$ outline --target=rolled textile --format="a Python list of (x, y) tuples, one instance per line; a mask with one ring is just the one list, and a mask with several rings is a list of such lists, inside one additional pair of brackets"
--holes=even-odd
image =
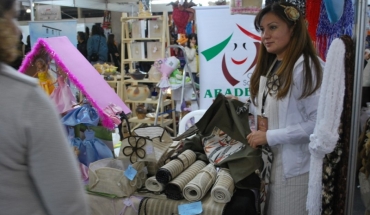
[(153, 177), (149, 177), (145, 182), (145, 186), (149, 191), (156, 192), (162, 192), (164, 189), (165, 185), (161, 183), (156, 180), (155, 176), (151, 176)]
[[(148, 198), (144, 198), (140, 203), (138, 215), (151, 215), (153, 214), (158, 215), (162, 215), (179, 214), (178, 207), (180, 204), (184, 204), (191, 203), (186, 200), (172, 200), (166, 199)], [(217, 203), (212, 200), (209, 193), (202, 200), (202, 215), (222, 215), (226, 204)]]
[(214, 183), (216, 179), (217, 172), (213, 164), (211, 163), (198, 172), (198, 174), (184, 187), (183, 192), (184, 197), (189, 201), (198, 201), (202, 199), (207, 193)]
[(197, 161), (196, 161), (183, 172), (170, 182), (166, 185), (165, 190), (164, 192), (168, 199), (179, 200), (184, 199), (183, 192), (184, 187), (197, 175), (199, 171), (206, 167), (206, 163), (203, 161), (199, 160)]
[(176, 177), (187, 168), (192, 164), (194, 163), (196, 159), (196, 155), (193, 151), (189, 150), (185, 150), (185, 151), (169, 162), (163, 166), (157, 171), (156, 176), (157, 181), (161, 183), (166, 184), (174, 178)]
[(230, 170), (224, 168), (219, 170), (216, 177), (216, 181), (211, 191), (211, 195), (214, 201), (220, 203), (226, 203), (230, 201), (232, 196), (234, 192), (235, 187), (233, 179), (230, 174)]

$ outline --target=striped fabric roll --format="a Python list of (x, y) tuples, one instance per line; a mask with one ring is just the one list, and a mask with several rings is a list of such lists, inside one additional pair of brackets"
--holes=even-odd
[(199, 160), (195, 162), (188, 168), (173, 180), (167, 184), (164, 191), (168, 199), (179, 200), (184, 199), (183, 192), (182, 192), (184, 187), (198, 174), (198, 172), (206, 166), (206, 162)]
[(184, 152), (179, 155), (176, 159), (172, 160), (163, 166), (157, 171), (156, 176), (157, 181), (161, 183), (166, 184), (176, 177), (187, 168), (192, 164), (194, 163), (196, 159), (196, 155), (193, 151), (189, 150), (185, 150)]
[(216, 179), (217, 172), (213, 164), (211, 163), (210, 163), (199, 172), (194, 179), (191, 180), (185, 187), (183, 191), (183, 194), (185, 198), (189, 201), (198, 201), (202, 199), (213, 185)]
[[(175, 215), (179, 214), (178, 207), (180, 204), (184, 204), (191, 203), (185, 200), (172, 200), (164, 199), (148, 198), (144, 198), (140, 203), (138, 215), (153, 215), (151, 214), (160, 215)], [(224, 210), (225, 204), (218, 203), (213, 201), (209, 194), (202, 199), (202, 215), (222, 215)]]
[(211, 191), (211, 195), (214, 201), (220, 203), (226, 203), (230, 201), (232, 196), (234, 192), (235, 187), (233, 179), (230, 174), (229, 170), (227, 169), (220, 169), (217, 175), (215, 184)]
[(153, 177), (149, 177), (145, 182), (145, 186), (149, 191), (156, 192), (160, 192), (164, 190), (165, 185), (161, 183), (156, 180), (155, 176), (151, 176)]

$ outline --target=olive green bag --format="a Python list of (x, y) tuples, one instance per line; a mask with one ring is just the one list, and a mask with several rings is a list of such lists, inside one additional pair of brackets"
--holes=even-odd
[(227, 99), (223, 94), (218, 94), (212, 105), (207, 110), (201, 119), (186, 131), (182, 134), (175, 138), (175, 140), (180, 140), (195, 134), (200, 137), (202, 146), (205, 154), (210, 162), (214, 163), (215, 166), (228, 168), (235, 183), (237, 188), (250, 188), (246, 181), (242, 181), (257, 170), (261, 168), (263, 164), (261, 155), (262, 151), (261, 149), (254, 149), (249, 146), (246, 136), (251, 132), (249, 125), (249, 103), (245, 103), (232, 99)]

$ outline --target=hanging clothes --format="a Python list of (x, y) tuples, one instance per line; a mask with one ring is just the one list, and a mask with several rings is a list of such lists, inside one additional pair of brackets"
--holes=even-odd
[(345, 204), (347, 193), (347, 177), (349, 154), (349, 149), (351, 130), (351, 118), (353, 94), (354, 74), (354, 65), (355, 53), (353, 47), (354, 42), (349, 35), (345, 35), (340, 37), (344, 44), (346, 52), (344, 60), (345, 66), (345, 88), (343, 105), (343, 109), (340, 121), (341, 123), (339, 130), (339, 139), (337, 145), (332, 153), (328, 154), (324, 157), (323, 168), (322, 207), (322, 215), (344, 215)]
[(56, 106), (59, 113), (63, 113), (73, 109), (73, 106), (77, 103), (76, 98), (73, 94), (69, 86), (65, 83), (65, 79), (63, 76), (59, 76), (57, 80), (58, 84), (58, 86), (53, 92), (50, 96), (51, 100), (53, 101)]
[(344, 9), (343, 16), (339, 20), (339, 21), (335, 23), (331, 23), (328, 17), (327, 10), (324, 1), (321, 2), (320, 16), (316, 34), (317, 38), (316, 41), (316, 45), (318, 49), (320, 57), (325, 60), (328, 49), (331, 43), (334, 39), (339, 37), (343, 35), (353, 36), (354, 14), (354, 10), (352, 0), (345, 0), (344, 5)]
[(99, 117), (97, 111), (89, 104), (85, 101), (85, 103), (81, 106), (77, 108), (75, 108), (69, 112), (64, 116), (61, 118), (63, 124), (69, 126), (74, 126), (79, 124), (83, 124), (87, 126), (97, 126), (99, 122)]
[(316, 46), (315, 41), (316, 43), (316, 33), (320, 15), (320, 9), (322, 0), (311, 0), (306, 2), (306, 13), (305, 11), (306, 18), (308, 25), (308, 30), (312, 40)]
[[(74, 127), (69, 127), (67, 128), (68, 132), (68, 139), (71, 145), (72, 146), (73, 146), (77, 157), (77, 159), (80, 153), (80, 150), (82, 142), (82, 140), (78, 137), (75, 136), (75, 134)], [(88, 167), (83, 164), (80, 162), (79, 161), (79, 166), (82, 180), (85, 182), (88, 181), (89, 176), (88, 173)]]
[(96, 138), (95, 137), (95, 132), (91, 130), (88, 129), (84, 131), (85, 138), (82, 142), (79, 149), (80, 150), (80, 154), (78, 156), (80, 162), (87, 166), (91, 163), (101, 159), (108, 158), (113, 158), (113, 154), (112, 152), (105, 143), (103, 143), (100, 139)]

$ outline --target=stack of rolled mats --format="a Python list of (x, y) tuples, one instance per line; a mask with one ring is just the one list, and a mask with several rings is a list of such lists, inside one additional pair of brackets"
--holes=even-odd
[(180, 154), (174, 159), (169, 162), (163, 166), (157, 171), (156, 176), (157, 181), (161, 183), (166, 184), (176, 177), (196, 161), (196, 155), (193, 151), (189, 150), (185, 150), (184, 152)]
[(204, 161), (196, 160), (196, 154), (190, 150), (186, 150), (175, 158), (163, 166), (157, 171), (156, 175), (151, 177), (146, 180), (145, 185), (148, 190), (155, 192), (164, 193), (168, 199), (177, 200), (183, 200), (184, 198), (188, 201), (201, 201), (209, 192), (211, 189), (210, 197), (214, 202), (226, 204), (230, 201), (235, 189), (233, 178), (232, 178), (228, 169), (221, 168), (217, 171), (213, 164), (211, 163), (207, 165)]

